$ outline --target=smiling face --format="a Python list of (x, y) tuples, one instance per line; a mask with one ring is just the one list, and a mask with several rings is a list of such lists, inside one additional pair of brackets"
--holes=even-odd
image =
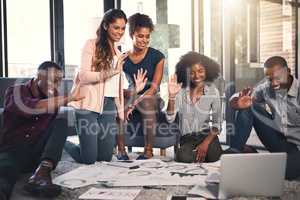
[(117, 18), (114, 22), (109, 24), (108, 27), (106, 27), (108, 37), (112, 42), (116, 42), (120, 41), (121, 37), (124, 35), (126, 26), (126, 22), (125, 19), (121, 18)]
[(149, 46), (150, 40), (150, 35), (151, 33), (150, 28), (142, 27), (138, 27), (134, 32), (131, 37), (132, 37), (134, 47), (141, 50), (145, 49)]
[(275, 65), (269, 68), (265, 69), (265, 74), (268, 78), (271, 84), (271, 86), (274, 90), (278, 90), (284, 88), (285, 88), (288, 83), (288, 79), (289, 73), (288, 69), (285, 67), (280, 66), (282, 65)]
[(197, 63), (199, 64), (194, 64), (191, 68), (190, 75), (191, 85), (194, 86), (198, 86), (203, 85), (204, 82), (206, 78), (206, 71), (205, 66), (204, 68), (201, 64)]

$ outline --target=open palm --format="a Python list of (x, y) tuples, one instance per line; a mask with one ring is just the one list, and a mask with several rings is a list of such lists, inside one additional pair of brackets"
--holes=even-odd
[(238, 107), (241, 109), (249, 108), (252, 104), (253, 100), (253, 96), (252, 98), (251, 94), (253, 90), (250, 88), (246, 88), (242, 90), (239, 94), (238, 102), (236, 103), (238, 103)]
[(170, 98), (174, 98), (180, 91), (182, 87), (182, 84), (177, 82), (177, 78), (176, 74), (172, 75), (171, 76), (168, 83), (168, 88), (169, 96)]
[(146, 84), (147, 84), (147, 80), (148, 80), (146, 76), (147, 72), (145, 69), (145, 71), (142, 69), (138, 69), (137, 74), (134, 74), (134, 79), (136, 90), (137, 93), (143, 90)]

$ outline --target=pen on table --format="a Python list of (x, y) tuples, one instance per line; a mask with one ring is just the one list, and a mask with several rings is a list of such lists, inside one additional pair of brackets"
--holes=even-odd
[(137, 169), (140, 167), (137, 165), (128, 167), (124, 166), (121, 166), (117, 164), (110, 163), (106, 163), (106, 164), (111, 166), (124, 168), (131, 169)]
[(144, 190), (145, 189), (154, 189), (161, 190), (165, 190), (167, 189), (162, 187), (156, 186), (142, 186)]

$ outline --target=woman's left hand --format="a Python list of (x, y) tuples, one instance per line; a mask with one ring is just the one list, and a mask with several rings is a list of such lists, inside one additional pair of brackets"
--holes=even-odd
[(136, 92), (138, 93), (143, 90), (146, 84), (147, 84), (147, 80), (146, 73), (147, 75), (147, 70), (144, 71), (141, 67), (141, 69), (138, 69), (137, 74), (134, 74), (134, 79)]
[(194, 151), (196, 151), (196, 160), (194, 161), (199, 162), (203, 162), (205, 161), (205, 157), (206, 157), (209, 145), (210, 144), (205, 141), (204, 141), (198, 145)]

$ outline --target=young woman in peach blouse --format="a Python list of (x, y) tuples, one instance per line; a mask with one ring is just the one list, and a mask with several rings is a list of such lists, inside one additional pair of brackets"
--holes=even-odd
[[(103, 17), (102, 21), (97, 31), (97, 39), (88, 40), (82, 50), (81, 64), (75, 76), (74, 82), (74, 86), (80, 84), (81, 88), (81, 93), (86, 98), (77, 102), (72, 102), (68, 104), (76, 109), (76, 127), (79, 138), (80, 144), (76, 145), (70, 142), (66, 142), (65, 149), (75, 161), (87, 164), (91, 164), (97, 161), (110, 161), (112, 158), (113, 150), (115, 143), (115, 139), (118, 128), (116, 121), (117, 116), (120, 120), (124, 120), (124, 109), (123, 90), (124, 86), (123, 61), (127, 56), (126, 52), (122, 55), (116, 47), (115, 43), (119, 41), (124, 34), (127, 21), (126, 16), (122, 10), (117, 9), (113, 9), (106, 12)], [(139, 80), (143, 80), (143, 72), (139, 73)], [(139, 81), (142, 85), (143, 81)]]

